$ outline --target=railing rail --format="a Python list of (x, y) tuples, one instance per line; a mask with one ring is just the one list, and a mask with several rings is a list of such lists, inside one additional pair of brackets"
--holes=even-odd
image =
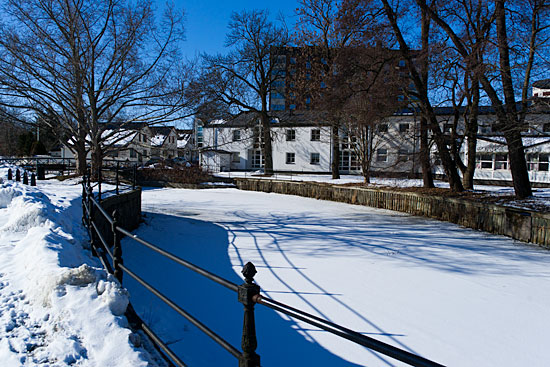
[[(123, 273), (128, 275), (194, 325), (233, 356), (239, 360), (239, 367), (260, 367), (260, 358), (255, 352), (257, 345), (254, 312), (254, 305), (259, 304), (358, 344), (412, 366), (423, 367), (442, 367), (442, 365), (422, 357), (364, 335), (332, 322), (272, 299), (260, 295), (260, 287), (255, 284), (253, 279), (256, 272), (254, 265), (250, 262), (246, 264), (242, 272), (246, 281), (243, 285), (238, 285), (156, 246), (119, 226), (116, 210), (111, 216), (102, 208), (100, 197), (95, 199), (90, 181), (84, 176), (83, 185), (83, 222), (88, 229), (93, 252), (99, 256), (103, 265), (109, 272), (113, 272), (122, 285)], [(244, 316), (241, 352), (169, 298), (140, 277), (123, 263), (120, 242), (122, 235), (154, 251), (178, 264), (203, 276), (237, 293), (238, 299), (244, 306)], [(142, 322), (142, 328), (168, 357), (178, 366), (186, 366), (168, 346), (167, 346)], [(94, 221), (95, 209), (109, 224), (113, 235), (112, 252)], [(109, 255), (110, 259), (113, 263), (112, 268), (109, 259), (105, 258), (105, 254)]]

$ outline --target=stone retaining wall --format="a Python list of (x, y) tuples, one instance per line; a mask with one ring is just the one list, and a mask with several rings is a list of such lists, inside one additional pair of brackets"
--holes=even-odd
[(398, 211), (455, 223), (466, 227), (511, 237), (518, 240), (535, 243), (550, 249), (550, 214), (483, 203), (479, 203), (462, 199), (450, 198), (407, 192), (397, 192), (388, 190), (339, 186), (320, 183), (235, 178), (236, 186), (242, 190), (247, 190), (278, 193), (367, 206)]

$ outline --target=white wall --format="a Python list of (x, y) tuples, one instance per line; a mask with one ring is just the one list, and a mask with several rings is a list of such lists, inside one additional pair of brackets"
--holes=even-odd
[[(313, 126), (311, 127), (293, 127), (291, 128), (277, 127), (272, 128), (273, 138), (273, 167), (275, 171), (312, 172), (330, 172), (331, 156), (331, 151), (330, 128), (326, 127)], [(320, 141), (311, 141), (311, 130), (320, 130)], [(286, 153), (295, 153), (295, 164), (286, 164)], [(286, 141), (286, 134), (287, 130), (295, 130), (295, 141)], [(320, 164), (311, 164), (311, 153), (319, 153), (320, 157)]]

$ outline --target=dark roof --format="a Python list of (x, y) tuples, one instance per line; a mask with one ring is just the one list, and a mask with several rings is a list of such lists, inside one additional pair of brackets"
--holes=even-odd
[[(271, 111), (269, 114), (271, 120), (272, 126), (277, 127), (312, 126), (329, 125), (326, 121), (326, 113), (319, 111)], [(204, 126), (206, 128), (214, 128), (219, 126), (230, 127), (238, 127), (249, 128), (255, 126), (258, 122), (259, 118), (259, 114), (254, 112), (249, 112), (245, 113), (242, 113), (234, 117), (233, 119), (221, 122), (220, 120), (216, 120), (209, 123)]]
[(150, 128), (153, 134), (158, 135), (162, 135), (166, 136), (170, 134), (170, 132), (176, 127), (170, 126), (151, 126)]
[(533, 83), (533, 87), (539, 88), (542, 89), (550, 89), (550, 79), (543, 79), (545, 80), (540, 80), (536, 81)]

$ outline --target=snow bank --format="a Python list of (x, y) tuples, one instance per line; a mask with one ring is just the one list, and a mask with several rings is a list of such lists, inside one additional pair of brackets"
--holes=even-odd
[(79, 204), (78, 188), (60, 202), (71, 200), (63, 206), (54, 202), (38, 188), (26, 186), (16, 182), (0, 183), (0, 268), (0, 358), (1, 366), (63, 366), (75, 364), (81, 366), (143, 366), (164, 364), (143, 348), (138, 348), (133, 345), (139, 339), (128, 327), (126, 319), (123, 315), (128, 305), (129, 295), (111, 275), (107, 274), (85, 248), (86, 235), (80, 223), (80, 211), (73, 208)]

